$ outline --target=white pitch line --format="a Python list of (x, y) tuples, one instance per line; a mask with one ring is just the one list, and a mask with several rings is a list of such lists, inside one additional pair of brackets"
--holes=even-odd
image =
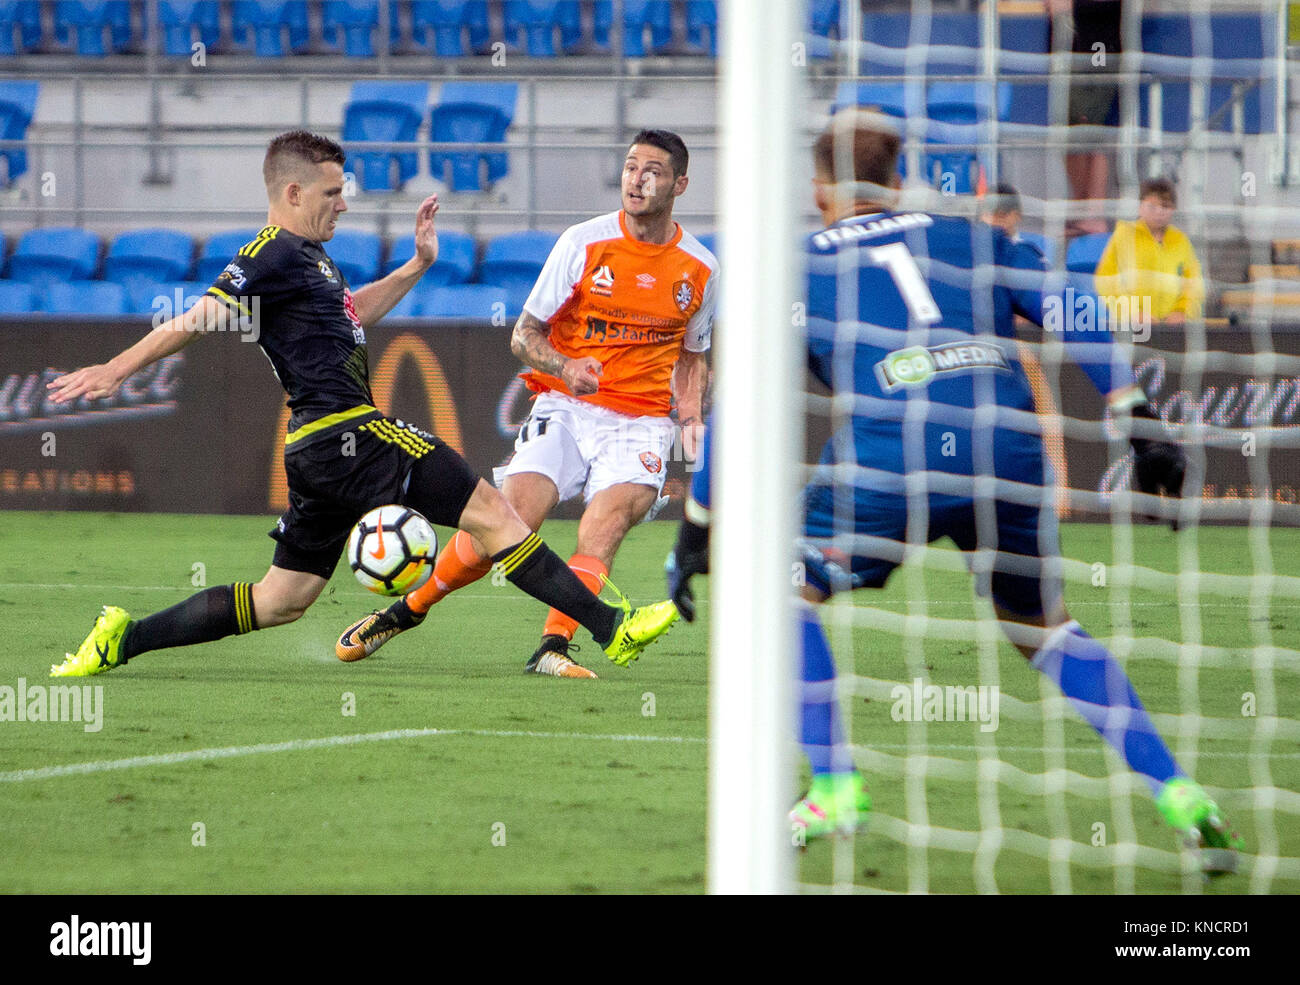
[(288, 752), (415, 738), (451, 736), (580, 740), (653, 743), (704, 744), (703, 738), (627, 734), (623, 735), (468, 729), (400, 729), (374, 733), (333, 736), (315, 739), (301, 739), (247, 746), (218, 747), (163, 754), (140, 756), (116, 760), (86, 762), (12, 771), (0, 773), (0, 783), (10, 783), (130, 769), (138, 767), (173, 765), (199, 761), (209, 761), (269, 753)]

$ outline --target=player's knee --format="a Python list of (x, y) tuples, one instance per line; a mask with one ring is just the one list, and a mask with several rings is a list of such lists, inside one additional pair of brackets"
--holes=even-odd
[(469, 534), (491, 555), (504, 547), (517, 543), (532, 532), (522, 520), (501, 492), (484, 481), (480, 481), (462, 514), (459, 523), (460, 528)]

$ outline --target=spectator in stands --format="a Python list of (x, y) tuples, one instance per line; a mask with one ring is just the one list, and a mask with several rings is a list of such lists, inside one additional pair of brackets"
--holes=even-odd
[(1170, 222), (1176, 208), (1175, 185), (1167, 179), (1149, 179), (1141, 184), (1137, 222), (1119, 221), (1095, 271), (1097, 294), (1105, 299), (1124, 296), (1150, 297), (1152, 320), (1169, 324), (1183, 324), (1187, 319), (1201, 317), (1205, 291), (1200, 265), (1189, 238)]
[[(1075, 58), (1088, 57), (1088, 70), (1081, 70), (1074, 65), (1069, 88), (1068, 126), (1105, 126), (1118, 101), (1119, 85), (1113, 82), (1100, 82), (1097, 77), (1119, 71), (1122, 48), (1122, 0), (1048, 0), (1052, 31), (1051, 51), (1064, 42), (1063, 35), (1072, 34), (1071, 50)], [(1076, 235), (1105, 232), (1108, 227), (1099, 203), (1108, 197), (1110, 170), (1108, 151), (1094, 149), (1072, 151), (1066, 155), (1066, 170), (1073, 200), (1091, 203), (1084, 216), (1071, 222), (1067, 231)], [(1068, 33), (1062, 29), (1067, 22), (1073, 27)]]
[(981, 203), (980, 217), (985, 223), (1001, 229), (1014, 242), (1019, 241), (1019, 229), (1022, 218), (1022, 211), (1020, 197), (1016, 189), (1009, 184), (1001, 183), (996, 186), (993, 192)]

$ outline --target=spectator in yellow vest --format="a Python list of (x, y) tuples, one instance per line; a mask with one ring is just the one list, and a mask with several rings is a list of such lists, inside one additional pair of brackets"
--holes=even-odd
[(1103, 299), (1126, 297), (1150, 298), (1152, 320), (1168, 324), (1182, 324), (1188, 318), (1201, 317), (1205, 292), (1201, 268), (1189, 238), (1170, 222), (1176, 207), (1174, 184), (1166, 179), (1150, 179), (1141, 184), (1137, 222), (1118, 221), (1095, 271), (1097, 293)]

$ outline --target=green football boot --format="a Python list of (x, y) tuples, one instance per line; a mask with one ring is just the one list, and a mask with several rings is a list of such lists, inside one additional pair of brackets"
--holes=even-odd
[(114, 606), (104, 606), (92, 629), (75, 654), (67, 654), (62, 664), (51, 666), (50, 677), (72, 677), (96, 675), (126, 663), (121, 656), (121, 644), (126, 630), (132, 621), (124, 609)]
[(803, 841), (833, 835), (850, 835), (866, 825), (872, 804), (863, 778), (857, 770), (851, 773), (827, 774), (815, 774), (807, 794), (789, 814), (789, 821), (795, 833), (801, 833)]
[(1156, 800), (1157, 807), (1167, 822), (1181, 837), (1186, 847), (1200, 853), (1202, 871), (1211, 877), (1236, 872), (1238, 852), (1244, 849), (1244, 840), (1223, 820), (1219, 807), (1198, 784), (1188, 778), (1176, 778), (1166, 782)]
[(611, 589), (617, 596), (617, 606), (623, 609), (624, 615), (611, 640), (604, 648), (606, 655), (617, 665), (625, 667), (639, 656), (644, 649), (667, 632), (680, 615), (673, 601), (664, 601), (632, 609), (630, 602), (606, 577), (602, 576), (603, 584)]

